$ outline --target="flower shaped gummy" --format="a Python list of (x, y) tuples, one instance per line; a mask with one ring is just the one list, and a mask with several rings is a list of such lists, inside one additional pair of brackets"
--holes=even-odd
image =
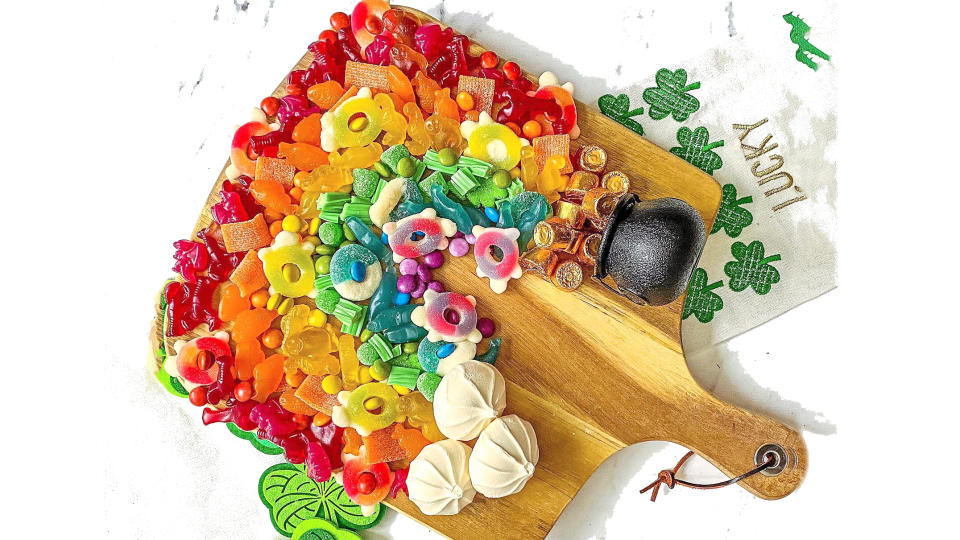
[(411, 322), (423, 328), (428, 331), (427, 339), (432, 342), (443, 340), (447, 342), (454, 343), (466, 340), (478, 344), (482, 339), (482, 334), (476, 327), (477, 323), (476, 300), (473, 296), (449, 292), (439, 293), (429, 289), (423, 294), (424, 305), (416, 307), (411, 314)]
[[(472, 232), (476, 239), (474, 249), (474, 253), (477, 264), (476, 275), (481, 278), (485, 277), (489, 278), (490, 287), (497, 294), (503, 293), (506, 289), (508, 280), (519, 278), (522, 274), (522, 270), (519, 264), (519, 250), (517, 242), (520, 234), (517, 228), (502, 229), (493, 227), (487, 228), (478, 225), (473, 227)], [(494, 256), (494, 249), (499, 250), (499, 259)]]
[(457, 227), (453, 221), (445, 218), (438, 218), (435, 208), (427, 208), (417, 214), (411, 215), (398, 221), (384, 224), (382, 229), (388, 236), (388, 241), (393, 252), (394, 262), (398, 263), (407, 258), (414, 258), (424, 256), (437, 250), (442, 250), (446, 248), (449, 242), (448, 238), (456, 233)]

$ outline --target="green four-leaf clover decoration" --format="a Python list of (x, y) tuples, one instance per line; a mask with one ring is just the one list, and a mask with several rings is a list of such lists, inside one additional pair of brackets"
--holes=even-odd
[(712, 228), (710, 232), (712, 234), (724, 229), (728, 236), (735, 238), (739, 236), (744, 228), (753, 222), (753, 214), (749, 211), (741, 206), (750, 203), (754, 200), (749, 196), (738, 199), (736, 187), (732, 184), (725, 184), (722, 189), (722, 197), (719, 209)]
[[(385, 507), (378, 503), (372, 515), (363, 515), (361, 508), (347, 496), (342, 485), (332, 477), (324, 482), (318, 482), (310, 478), (306, 473), (304, 465), (281, 463), (268, 468), (261, 476), (258, 488), (261, 501), (269, 509), (271, 521), (278, 532), (287, 537), (293, 536), (296, 530), (305, 522), (316, 519), (324, 520), (340, 528), (354, 530), (366, 529), (375, 525), (383, 518)], [(355, 538), (346, 533), (330, 534), (337, 540)], [(310, 529), (316, 528), (317, 522), (310, 522)], [(319, 531), (315, 536), (323, 538)]]
[(700, 82), (695, 82), (687, 85), (687, 72), (683, 69), (671, 70), (664, 68), (657, 72), (655, 78), (657, 86), (645, 89), (641, 97), (650, 105), (648, 113), (652, 119), (659, 120), (671, 115), (678, 122), (683, 122), (694, 112), (698, 110), (700, 106), (699, 100), (687, 92), (700, 88)]
[(724, 267), (725, 274), (730, 278), (728, 284), (731, 290), (737, 292), (742, 291), (751, 286), (757, 294), (764, 295), (770, 291), (772, 285), (780, 281), (779, 271), (769, 263), (781, 260), (781, 256), (777, 254), (765, 257), (765, 249), (763, 243), (757, 240), (747, 245), (742, 242), (735, 242), (731, 247), (731, 252), (736, 260), (726, 263)]
[(598, 106), (602, 113), (624, 126), (640, 135), (644, 133), (642, 125), (632, 117), (643, 113), (644, 109), (641, 107), (631, 110), (629, 97), (625, 94), (619, 94), (617, 97), (610, 94), (605, 94), (598, 99)]
[(701, 268), (697, 268), (693, 273), (690, 281), (682, 312), (682, 318), (686, 319), (692, 314), (702, 323), (710, 322), (713, 318), (716, 311), (722, 310), (724, 305), (722, 298), (712, 291), (723, 286), (722, 280), (708, 285), (708, 279), (707, 272)]
[(704, 171), (708, 174), (712, 174), (723, 165), (722, 158), (712, 150), (725, 144), (723, 140), (709, 142), (709, 133), (706, 127), (699, 127), (692, 131), (686, 127), (680, 127), (677, 133), (677, 140), (680, 146), (671, 148), (670, 152)]

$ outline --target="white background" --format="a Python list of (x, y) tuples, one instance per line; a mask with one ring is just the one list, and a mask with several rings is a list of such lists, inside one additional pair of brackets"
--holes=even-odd
[[(187, 233), (227, 153), (231, 133), (326, 25), (330, 12), (351, 7), (350, 2), (267, 0), (224, 2), (179, 0), (164, 2), (33, 2), (5, 5), (2, 23), (2, 101), (11, 117), (2, 133), (4, 289), (2, 313), (4, 382), (3, 488), (9, 500), (1, 526), (10, 538), (67, 536), (125, 538), (275, 538), (266, 511), (256, 498), (256, 478), (275, 459), (260, 455), (218, 427), (200, 428), (197, 411), (180, 406), (146, 375), (146, 333), (152, 314), (151, 297), (170, 273), (171, 242)], [(811, 466), (804, 486), (781, 502), (762, 502), (736, 487), (713, 492), (674, 490), (652, 504), (637, 491), (684, 453), (679, 447), (655, 442), (628, 448), (605, 463), (559, 519), (550, 538), (762, 537), (952, 535), (956, 394), (956, 240), (954, 222), (957, 172), (955, 44), (957, 9), (913, 3), (849, 5), (842, 13), (840, 41), (823, 46), (841, 73), (840, 136), (840, 288), (726, 344), (718, 355), (717, 391), (723, 398), (805, 426)], [(729, 2), (412, 2), (532, 70), (549, 69), (577, 83), (578, 98), (590, 102), (606, 90), (645, 78), (663, 64), (682, 61), (729, 38), (731, 22), (736, 34), (765, 33), (790, 9), (811, 20), (818, 6), (758, 2)], [(413, 521), (393, 513), (365, 538), (434, 538)], [(697, 459), (685, 475), (705, 482), (717, 479), (716, 472)]]

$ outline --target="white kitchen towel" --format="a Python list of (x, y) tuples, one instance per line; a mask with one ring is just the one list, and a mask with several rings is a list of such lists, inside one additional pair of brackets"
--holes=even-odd
[(693, 353), (732, 338), (834, 288), (837, 284), (836, 201), (837, 73), (825, 52), (813, 46), (833, 42), (832, 32), (813, 32), (799, 19), (788, 13), (782, 19), (782, 38), (760, 48), (737, 37), (689, 62), (665, 66), (647, 81), (604, 95), (597, 102), (602, 112), (712, 175), (723, 187), (723, 200), (690, 286), (684, 311), (683, 340), (686, 352)]

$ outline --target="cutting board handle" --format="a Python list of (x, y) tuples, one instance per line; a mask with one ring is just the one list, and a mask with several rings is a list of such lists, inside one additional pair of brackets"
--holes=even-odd
[(742, 487), (757, 496), (769, 500), (782, 498), (794, 491), (802, 483), (807, 467), (807, 448), (800, 433), (769, 417), (751, 412), (719, 400), (701, 388), (691, 379), (699, 394), (688, 402), (689, 406), (679, 414), (677, 423), (671, 422), (671, 433), (665, 434), (663, 439), (685, 446), (717, 467), (726, 475), (733, 478), (751, 470), (764, 461), (763, 455), (768, 451), (778, 453), (781, 461), (778, 472), (766, 471), (752, 476), (740, 482)]

